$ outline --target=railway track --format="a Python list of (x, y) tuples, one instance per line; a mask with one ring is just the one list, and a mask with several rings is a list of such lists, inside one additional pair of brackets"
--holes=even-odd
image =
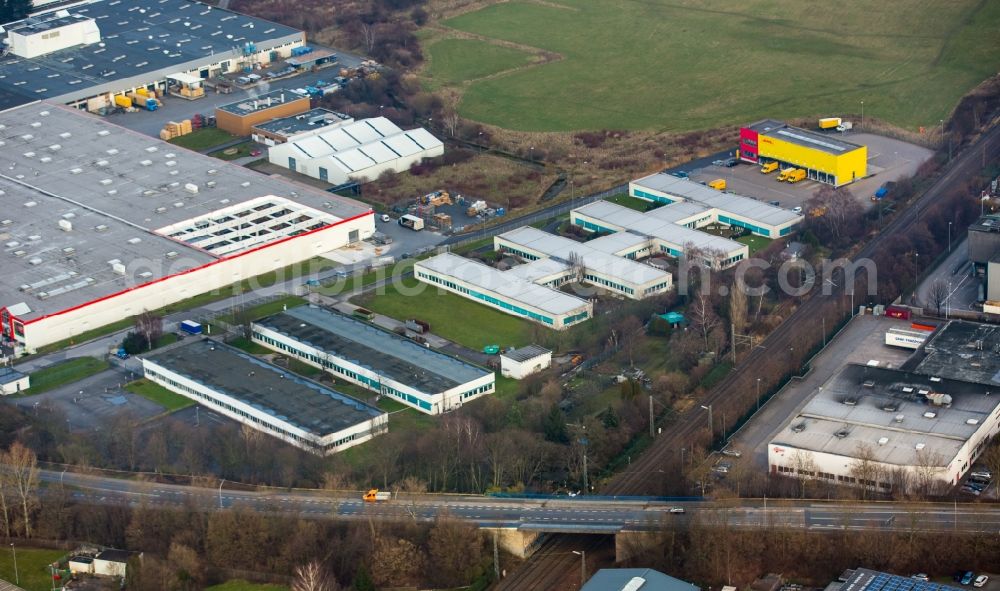
[[(745, 370), (761, 363), (767, 355), (779, 354), (803, 342), (801, 336), (815, 326), (818, 317), (837, 307), (837, 300), (844, 296), (847, 283), (841, 274), (829, 296), (815, 294), (807, 298), (791, 316), (776, 329), (698, 403), (706, 406), (721, 403), (729, 399), (742, 399), (747, 388), (753, 388)], [(615, 495), (659, 494), (669, 471), (665, 469), (679, 449), (690, 444), (704, 424), (699, 407), (693, 407), (678, 416), (640, 457), (635, 460), (604, 487), (602, 494)], [(909, 207), (898, 215), (854, 256), (854, 260), (869, 258), (920, 220), (920, 214), (939, 198), (947, 194), (958, 181), (979, 171), (983, 161), (995, 158), (1000, 151), (1000, 127), (995, 126), (975, 143), (958, 156), (943, 175)], [(575, 580), (572, 569), (580, 564), (566, 557), (579, 558), (570, 551), (579, 549), (580, 542), (575, 536), (559, 535), (552, 537), (534, 557), (496, 587), (497, 591), (532, 591), (558, 588), (555, 583)], [(800, 346), (798, 361), (802, 363), (802, 357), (808, 349)], [(850, 280), (856, 283), (857, 275)]]
[[(800, 335), (811, 328), (816, 328), (816, 319), (837, 305), (837, 300), (844, 296), (847, 282), (835, 276), (831, 295), (815, 294), (806, 299), (791, 316), (776, 329), (698, 403), (706, 405), (719, 404), (728, 399), (739, 398), (751, 385), (744, 370), (762, 363), (765, 356), (778, 354), (802, 342)], [(704, 424), (699, 414), (702, 410), (696, 406), (678, 416), (677, 420), (656, 439), (650, 448), (608, 484), (602, 493), (613, 495), (658, 494), (662, 485), (663, 474), (658, 472), (681, 447), (688, 445)], [(944, 174), (916, 201), (892, 220), (881, 233), (871, 239), (852, 259), (872, 258), (880, 249), (919, 221), (921, 213), (941, 197), (947, 194), (958, 181), (979, 171), (984, 157), (988, 160), (1000, 154), (1000, 127), (995, 126), (976, 143), (954, 160), (949, 170)], [(807, 348), (799, 347), (799, 355), (803, 355)], [(849, 280), (856, 281), (856, 276)]]
[(591, 576), (596, 570), (593, 565), (600, 549), (609, 542), (606, 536), (592, 535), (562, 534), (551, 536), (539, 549), (530, 560), (509, 576), (503, 579), (495, 589), (499, 591), (570, 591), (580, 588), (580, 571), (581, 557), (573, 552), (586, 552), (588, 567), (587, 571)]

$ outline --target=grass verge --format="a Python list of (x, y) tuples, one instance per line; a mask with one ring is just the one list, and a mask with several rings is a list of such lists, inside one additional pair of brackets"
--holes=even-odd
[(421, 285), (416, 289), (406, 289), (406, 294), (400, 293), (398, 285), (389, 285), (381, 295), (373, 296), (367, 294), (356, 298), (358, 304), (373, 311), (402, 321), (413, 317), (429, 323), (433, 333), (477, 351), (490, 344), (520, 347), (531, 343), (531, 329), (529, 321), (520, 319), (450, 293), (441, 292), (427, 285)]
[(193, 400), (168, 390), (162, 386), (145, 379), (141, 379), (136, 381), (126, 384), (125, 389), (130, 392), (137, 394), (151, 401), (164, 407), (167, 411), (172, 412), (189, 407), (195, 404)]
[(195, 151), (200, 151), (209, 149), (231, 141), (239, 137), (217, 128), (203, 128), (182, 136), (169, 140), (169, 143)]
[(431, 85), (450, 84), (462, 84), (469, 81), (527, 65), (531, 62), (532, 58), (530, 54), (520, 50), (471, 39), (444, 39), (429, 46), (430, 60), (426, 75)]
[(273, 584), (253, 583), (243, 580), (231, 580), (224, 583), (205, 588), (205, 591), (288, 591), (288, 587), (283, 585)]
[(748, 246), (750, 256), (752, 256), (758, 251), (766, 247), (771, 243), (771, 239), (755, 235), (748, 235), (735, 239), (739, 242)]
[(90, 357), (80, 357), (67, 360), (51, 366), (40, 369), (30, 374), (30, 388), (25, 395), (33, 395), (42, 393), (96, 374), (108, 369), (109, 365), (106, 361)]
[(255, 149), (255, 143), (251, 141), (247, 141), (235, 146), (209, 153), (208, 155), (222, 160), (230, 161), (244, 157), (251, 156), (251, 152)]
[(16, 578), (19, 582), (19, 586), (27, 591), (49, 591), (52, 587), (48, 566), (66, 555), (65, 550), (55, 550), (15, 547), (17, 566), (17, 576), (15, 576), (13, 555), (8, 544), (5, 552), (0, 552), (0, 579), (13, 582)]
[(219, 319), (230, 324), (234, 324), (238, 322), (237, 315), (251, 320), (255, 320), (295, 307), (305, 304), (306, 300), (298, 296), (286, 296), (281, 298), (248, 308), (241, 314), (229, 314), (218, 317)]

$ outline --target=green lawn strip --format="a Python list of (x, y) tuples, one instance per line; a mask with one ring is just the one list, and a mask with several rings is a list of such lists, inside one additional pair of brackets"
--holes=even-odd
[[(933, 125), (950, 113), (962, 95), (998, 70), (1000, 55), (993, 33), (1000, 25), (1000, 3), (958, 0), (928, 10), (922, 0), (901, 0), (872, 7), (870, 2), (850, 0), (824, 6), (790, 0), (727, 6), (719, 11), (688, 3), (608, 2), (601, 0), (575, 0), (570, 7), (514, 0), (495, 4), (445, 20), (443, 25), (463, 31), (559, 54), (560, 60), (491, 78), (450, 84), (463, 93), (458, 112), (467, 118), (515, 130), (554, 131), (617, 129), (697, 130), (776, 117), (856, 116), (864, 99), (866, 113), (912, 130)], [(441, 66), (445, 73), (464, 62), (490, 61), (491, 45), (466, 42), (461, 62)], [(435, 69), (431, 43), (430, 83), (441, 84), (446, 77)], [(638, 88), (642, 91), (622, 93), (622, 88)]]
[(243, 580), (231, 580), (224, 583), (205, 588), (205, 591), (287, 591), (290, 589), (286, 586), (274, 584), (253, 583)]
[(144, 397), (151, 401), (164, 407), (166, 410), (171, 412), (186, 408), (195, 404), (193, 400), (171, 391), (158, 384), (145, 379), (141, 379), (126, 384), (125, 389), (130, 392)]
[(747, 235), (735, 239), (739, 242), (747, 245), (751, 256), (755, 254), (758, 251), (766, 247), (771, 243), (770, 239), (761, 236), (753, 235)]
[(239, 138), (223, 130), (216, 128), (203, 128), (167, 141), (172, 144), (192, 150), (196, 151), (200, 151), (215, 147)]
[(126, 318), (104, 326), (89, 330), (73, 337), (62, 340), (39, 348), (36, 354), (43, 354), (65, 348), (76, 344), (85, 342), (120, 331), (133, 326), (135, 321), (131, 318)]
[(254, 320), (278, 313), (284, 310), (306, 304), (306, 300), (299, 296), (292, 296), (290, 295), (245, 309), (242, 313), (233, 313), (220, 316), (218, 320), (231, 324), (236, 324), (238, 321), (237, 316), (249, 319)]
[(105, 361), (90, 357), (77, 357), (38, 370), (30, 374), (30, 387), (25, 395), (33, 395), (54, 389), (67, 384), (75, 382), (109, 369), (109, 364)]
[(429, 67), (425, 75), (434, 83), (459, 84), (529, 64), (532, 58), (530, 54), (520, 50), (471, 39), (444, 39), (428, 46), (430, 56)]
[[(13, 582), (17, 579), (20, 587), (28, 591), (47, 591), (51, 589), (52, 585), (49, 565), (61, 559), (66, 556), (66, 550), (58, 550), (27, 548), (22, 547), (17, 542), (12, 553), (10, 543), (0, 555), (0, 579)], [(17, 574), (15, 577), (14, 562), (14, 553), (16, 553)]]
[[(225, 149), (209, 153), (208, 155), (223, 160), (230, 161), (251, 155), (251, 151), (255, 148), (255, 143), (249, 140), (247, 141)], [(233, 153), (226, 153), (231, 151)]]
[(530, 322), (501, 312), (451, 293), (442, 292), (428, 285), (420, 285), (415, 289), (406, 289), (406, 295), (400, 292), (400, 287), (394, 284), (386, 287), (383, 294), (373, 295), (368, 294), (354, 298), (355, 303), (376, 312), (402, 321), (411, 318), (417, 318), (430, 324), (432, 333), (478, 351), (490, 344), (520, 347), (532, 343)]
[(261, 355), (275, 352), (264, 346), (247, 339), (244, 337), (238, 337), (228, 341), (226, 343), (253, 355)]
[(723, 379), (724, 379), (732, 368), (731, 364), (727, 362), (723, 362), (717, 364), (701, 381), (701, 386), (707, 390), (712, 388)]
[(416, 259), (403, 259), (391, 266), (382, 267), (361, 273), (356, 273), (343, 277), (336, 277), (332, 278), (320, 286), (314, 287), (313, 290), (323, 295), (332, 296), (353, 292), (382, 280), (394, 280), (411, 271)]
[(515, 396), (519, 393), (521, 382), (512, 378), (502, 377), (498, 371), (495, 378), (495, 396), (502, 399), (510, 398)]
[(643, 212), (648, 211), (657, 207), (659, 205), (642, 199), (636, 198), (626, 194), (618, 194), (610, 197), (604, 200), (638, 211)]

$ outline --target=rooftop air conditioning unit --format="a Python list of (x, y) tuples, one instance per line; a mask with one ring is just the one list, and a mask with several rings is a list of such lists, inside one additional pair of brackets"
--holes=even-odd
[(937, 414), (935, 412), (931, 411), (927, 411), (923, 413), (924, 418), (932, 419), (936, 418)]
[(186, 183), (184, 186), (185, 190), (193, 194), (197, 194), (199, 191), (198, 185), (197, 185), (193, 183)]
[(887, 437), (880, 437), (877, 442), (879, 446), (883, 446), (887, 444), (889, 442), (889, 438)]
[(58, 223), (59, 228), (65, 232), (69, 232), (73, 230), (73, 225), (71, 221), (66, 219), (61, 219)]

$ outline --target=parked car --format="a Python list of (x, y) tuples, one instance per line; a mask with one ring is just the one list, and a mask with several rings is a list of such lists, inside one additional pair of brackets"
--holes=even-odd
[(803, 209), (801, 206), (797, 206), (792, 209), (792, 211), (795, 213), (801, 213)]
[(992, 475), (989, 470), (981, 469), (976, 469), (970, 473), (970, 477), (983, 478), (981, 479), (992, 480)]
[(379, 217), (383, 223), (387, 223), (391, 221), (391, 217), (387, 214), (383, 214)]
[(974, 582), (974, 587), (980, 588), (985, 586), (989, 579), (988, 575), (979, 575)]
[(722, 450), (722, 454), (727, 456), (739, 458), (742, 454), (738, 449), (732, 448), (727, 448)]
[(968, 585), (972, 583), (975, 574), (971, 571), (966, 571), (963, 575), (960, 581), (961, 585)]
[(970, 495), (978, 496), (981, 494), (980, 491), (967, 485), (963, 485), (959, 491), (966, 494), (972, 494)]
[(923, 581), (929, 581), (929, 577), (927, 574), (923, 573), (918, 573), (913, 575), (912, 574), (911, 578), (916, 580)]
[[(682, 507), (672, 507), (669, 509), (669, 513), (674, 514), (681, 514), (685, 513), (685, 509)], [(980, 586), (982, 585), (978, 585), (976, 586)]]

